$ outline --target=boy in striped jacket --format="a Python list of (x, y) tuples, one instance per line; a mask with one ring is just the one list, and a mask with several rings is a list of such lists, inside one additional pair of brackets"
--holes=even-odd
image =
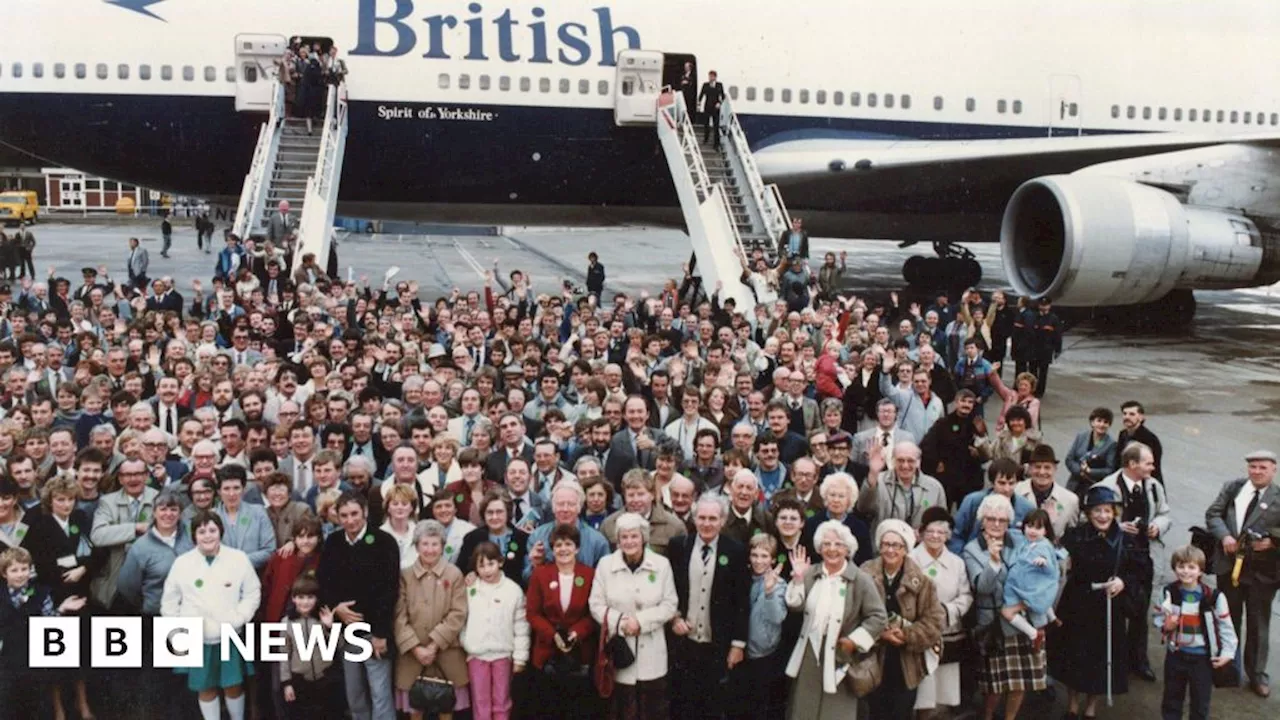
[(1192, 720), (1207, 720), (1213, 683), (1213, 670), (1231, 664), (1236, 651), (1237, 642), (1225, 594), (1200, 582), (1206, 563), (1204, 552), (1194, 546), (1185, 546), (1172, 553), (1171, 565), (1179, 581), (1165, 586), (1159, 611), (1163, 616), (1162, 628), (1164, 641), (1168, 650), (1164, 668), (1164, 689), (1162, 701), (1162, 715), (1165, 720), (1180, 720), (1188, 686), (1190, 690)]

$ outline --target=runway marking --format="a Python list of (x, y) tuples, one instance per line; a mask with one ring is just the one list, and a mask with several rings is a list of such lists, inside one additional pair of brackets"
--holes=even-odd
[(485, 271), (483, 267), (469, 251), (463, 247), (458, 239), (454, 237), (453, 242), (455, 248), (464, 260), (477, 274), (482, 280), (485, 276)]
[(1263, 315), (1280, 318), (1280, 305), (1271, 305), (1252, 303), (1229, 303), (1216, 306), (1218, 307), (1238, 312), (1240, 312)]

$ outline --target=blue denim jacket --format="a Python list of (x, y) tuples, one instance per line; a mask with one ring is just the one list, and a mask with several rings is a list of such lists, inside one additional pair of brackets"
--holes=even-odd
[(758, 575), (753, 578), (750, 594), (750, 620), (747, 653), (749, 659), (765, 657), (774, 653), (780, 644), (782, 623), (787, 613), (785, 598), (786, 583), (780, 580), (776, 584), (771, 593), (765, 594), (764, 575)]

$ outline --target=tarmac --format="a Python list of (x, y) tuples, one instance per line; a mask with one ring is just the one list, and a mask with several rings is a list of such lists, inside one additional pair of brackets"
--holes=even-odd
[[(1187, 330), (1140, 335), (1104, 331), (1083, 323), (1067, 332), (1062, 357), (1052, 367), (1041, 414), (1044, 437), (1062, 456), (1076, 433), (1088, 428), (1088, 414), (1095, 406), (1108, 406), (1118, 415), (1112, 434), (1119, 432), (1119, 403), (1132, 398), (1145, 403), (1149, 425), (1164, 445), (1163, 467), (1173, 512), (1173, 526), (1156, 560), (1156, 588), (1173, 580), (1167, 559), (1174, 548), (1189, 541), (1188, 527), (1204, 524), (1204, 511), (1225, 481), (1245, 476), (1244, 454), (1259, 447), (1279, 451), (1280, 387), (1280, 288), (1197, 293), (1198, 314)], [(424, 300), (481, 287), (484, 273), (497, 257), (501, 273), (520, 268), (530, 276), (537, 292), (560, 293), (563, 279), (584, 283), (587, 252), (596, 250), (606, 268), (606, 293), (657, 291), (666, 277), (678, 278), (691, 250), (683, 232), (651, 229), (524, 229), (501, 236), (350, 235), (339, 243), (341, 274), (368, 275), (376, 288), (388, 266), (400, 266), (399, 278), (418, 280)], [(150, 277), (171, 275), (188, 301), (193, 278), (208, 283), (216, 257), (197, 252), (194, 230), (176, 227), (171, 259), (160, 258), (159, 221), (108, 225), (43, 223), (35, 227), (37, 272), (43, 279), (50, 265), (78, 285), (80, 267), (106, 265), (115, 278), (124, 278), (129, 236), (139, 236), (150, 253)], [(812, 240), (815, 265), (826, 250), (849, 252), (847, 283), (856, 293), (883, 296), (901, 285), (900, 265), (910, 254), (929, 254), (927, 249), (901, 250), (892, 242)], [(1128, 695), (1116, 697), (1114, 708), (1099, 707), (1101, 717), (1158, 718), (1162, 682), (1147, 684), (1134, 677)], [(1212, 718), (1251, 718), (1267, 711), (1269, 703), (1244, 689), (1214, 691)], [(998, 245), (971, 245), (987, 273), (982, 290), (1004, 286)], [(1056, 701), (1029, 699), (1021, 717), (1058, 717), (1065, 709), (1065, 690), (1058, 688)], [(1280, 623), (1275, 624), (1269, 672), (1279, 681)], [(1153, 630), (1150, 657), (1159, 677), (1165, 652), (1157, 646), (1159, 633)]]

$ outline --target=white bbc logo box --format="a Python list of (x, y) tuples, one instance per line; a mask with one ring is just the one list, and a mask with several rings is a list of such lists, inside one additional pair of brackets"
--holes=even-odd
[[(75, 617), (37, 617), (30, 620), (28, 667), (33, 668), (141, 668), (143, 664), (143, 646), (146, 640), (141, 617), (90, 617), (90, 657), (82, 658), (82, 620)], [(200, 618), (156, 617), (149, 619), (153, 629), (152, 639), (151, 666), (160, 668), (199, 667), (203, 664), (203, 624)]]

